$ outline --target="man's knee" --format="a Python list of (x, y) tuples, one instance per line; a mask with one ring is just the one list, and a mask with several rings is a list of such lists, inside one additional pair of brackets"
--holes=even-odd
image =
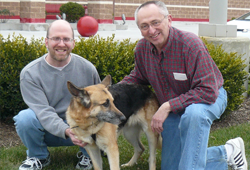
[(204, 108), (202, 104), (194, 104), (190, 105), (186, 108), (184, 113), (181, 117), (181, 122), (179, 123), (184, 124), (185, 128), (188, 124), (192, 124), (195, 125), (193, 124), (201, 122), (208, 119), (207, 118), (207, 117), (205, 113), (205, 106)]
[(39, 122), (34, 112), (30, 109), (27, 109), (20, 111), (17, 115), (13, 117), (13, 119), (15, 122), (15, 124), (16, 128), (25, 130), (28, 129), (33, 128), (31, 127), (38, 123)]

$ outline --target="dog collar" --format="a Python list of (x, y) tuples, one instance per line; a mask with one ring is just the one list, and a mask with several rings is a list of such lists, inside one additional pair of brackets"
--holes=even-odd
[(70, 129), (73, 129), (78, 127), (80, 126), (75, 126)]

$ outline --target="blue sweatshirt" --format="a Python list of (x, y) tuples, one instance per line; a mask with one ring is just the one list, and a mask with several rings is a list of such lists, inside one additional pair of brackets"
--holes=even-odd
[(63, 121), (66, 119), (65, 113), (69, 104), (71, 99), (71, 95), (67, 88), (67, 81), (70, 81), (74, 84), (79, 87), (85, 87), (91, 85), (100, 83), (100, 78), (98, 73), (94, 65), (90, 62), (82, 57), (75, 54), (71, 53), (71, 61), (61, 70), (50, 65), (46, 62), (45, 58), (47, 54), (33, 61), (24, 67), (20, 75), (20, 86), (23, 99), (30, 109), (34, 111), (38, 119), (45, 130), (54, 135), (65, 139), (65, 130), (70, 127)]

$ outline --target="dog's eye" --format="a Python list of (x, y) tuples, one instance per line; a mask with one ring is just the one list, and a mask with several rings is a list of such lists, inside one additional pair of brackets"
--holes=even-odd
[(109, 107), (109, 100), (107, 99), (105, 103), (101, 104), (105, 107)]

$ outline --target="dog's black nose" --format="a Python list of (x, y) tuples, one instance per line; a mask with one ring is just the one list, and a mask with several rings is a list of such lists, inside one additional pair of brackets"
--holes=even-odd
[(120, 117), (121, 122), (125, 121), (126, 119), (127, 118), (123, 115), (121, 116)]

